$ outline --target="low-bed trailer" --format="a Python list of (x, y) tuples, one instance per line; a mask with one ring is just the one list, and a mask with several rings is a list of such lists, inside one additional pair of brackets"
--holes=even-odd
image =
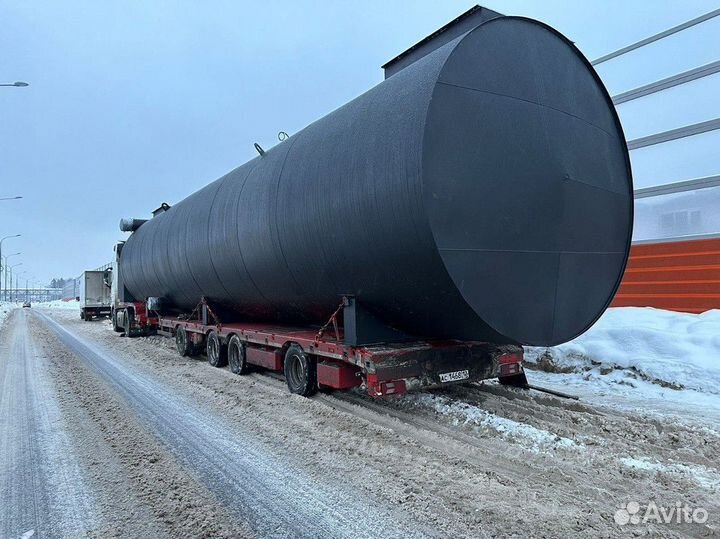
[(308, 396), (318, 389), (347, 389), (361, 386), (373, 397), (395, 395), (423, 387), (435, 387), (497, 378), (503, 383), (520, 386), (527, 384), (522, 366), (523, 351), (521, 346), (469, 341), (405, 341), (394, 343), (358, 344), (377, 335), (377, 328), (368, 329), (367, 324), (359, 323), (349, 330), (338, 325), (339, 312), (344, 311), (345, 325), (350, 320), (358, 322), (360, 317), (355, 310), (354, 301), (346, 299), (322, 328), (296, 327), (266, 323), (221, 322), (204, 299), (189, 316), (153, 316), (153, 311), (148, 311), (144, 303), (134, 303), (139, 307), (133, 314), (134, 327), (146, 333), (155, 331), (159, 334), (174, 338), (178, 352), (185, 357), (205, 352), (211, 366), (222, 367), (228, 365), (235, 374), (246, 374), (253, 366), (284, 373), (289, 390), (293, 393)]

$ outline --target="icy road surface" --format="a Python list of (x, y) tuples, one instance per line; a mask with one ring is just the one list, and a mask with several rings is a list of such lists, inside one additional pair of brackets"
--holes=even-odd
[[(564, 400), (491, 384), (452, 388), (375, 402), (354, 394), (323, 395), (309, 400), (288, 394), (283, 382), (262, 374), (239, 377), (199, 360), (178, 357), (167, 338), (128, 339), (113, 333), (107, 322), (82, 322), (75, 310), (15, 309), (0, 329), (0, 538), (39, 537), (557, 537), (623, 537), (646, 534), (665, 537), (705, 537), (720, 533), (720, 425), (701, 416), (669, 418), (643, 409)], [(618, 524), (613, 516), (630, 502), (674, 507), (678, 502), (708, 511), (707, 522)]]

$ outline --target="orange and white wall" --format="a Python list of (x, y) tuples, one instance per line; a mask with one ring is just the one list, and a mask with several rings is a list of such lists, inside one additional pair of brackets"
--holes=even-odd
[(612, 96), (626, 135), (633, 171), (635, 194), (635, 212), (633, 242), (628, 266), (621, 285), (612, 306), (646, 306), (695, 313), (720, 308), (720, 98), (720, 8), (687, 21), (679, 21), (677, 25), (597, 59), (593, 63)]

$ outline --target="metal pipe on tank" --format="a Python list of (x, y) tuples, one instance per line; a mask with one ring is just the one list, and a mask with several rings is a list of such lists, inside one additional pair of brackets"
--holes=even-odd
[(120, 222), (119, 226), (121, 231), (126, 232), (133, 232), (137, 230), (142, 225), (147, 222), (147, 219), (123, 218)]

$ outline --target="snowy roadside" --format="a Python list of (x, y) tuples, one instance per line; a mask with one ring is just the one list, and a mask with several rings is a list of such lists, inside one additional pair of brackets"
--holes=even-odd
[[(53, 300), (55, 301), (33, 303), (32, 308), (56, 309), (71, 310), (79, 310), (79, 301), (73, 301)], [(1, 331), (5, 321), (11, 311), (18, 308), (22, 308), (22, 302), (18, 302), (0, 301), (0, 331)]]
[[(535, 391), (508, 388), (495, 382), (453, 386), (375, 401), (358, 394), (344, 400), (342, 392), (308, 399), (289, 397), (284, 382), (259, 373), (241, 377), (198, 360), (179, 356), (168, 338), (121, 338), (102, 323), (85, 323), (72, 310), (43, 311), (72, 334), (96, 347), (118, 364), (137, 370), (149, 384), (166, 385), (203, 407), (202, 418), (222, 417), (234, 430), (233, 440), (260, 436), (271, 454), (320, 455), (300, 460), (302, 468), (323, 485), (340, 475), (352, 491), (401, 507), (420, 522), (443, 523), (442, 536), (477, 537), (480, 523), (488, 536), (526, 536), (529, 524), (535, 537), (626, 537), (628, 529), (618, 529), (613, 516), (624, 503), (638, 503), (672, 507), (679, 501), (707, 510), (712, 519), (705, 528), (677, 526), (661, 530), (664, 537), (696, 537), (717, 533), (720, 445), (720, 428), (690, 423), (647, 412), (644, 402), (626, 411), (610, 406), (560, 399)], [(87, 407), (105, 421), (109, 417), (102, 406), (103, 391), (87, 401)], [(673, 390), (648, 382), (652, 387), (682, 395), (691, 390)], [(222, 454), (221, 467), (235, 458), (231, 450)], [(67, 360), (61, 357), (59, 372), (67, 372)], [(641, 533), (657, 535), (658, 529), (642, 529)], [(136, 462), (135, 446), (130, 447), (129, 456)], [(122, 431), (109, 429), (113, 437)], [(523, 507), (518, 520), (517, 504)]]
[(402, 402), (402, 406), (407, 409), (427, 408), (442, 416), (449, 418), (456, 425), (468, 425), (476, 427), (484, 434), (496, 435), (533, 453), (546, 453), (560, 450), (573, 451), (582, 449), (582, 445), (573, 440), (523, 422), (489, 411), (475, 403), (468, 402), (440, 394), (421, 392), (419, 393), (409, 393), (399, 398), (397, 402)]
[(720, 310), (712, 310), (698, 315), (647, 308), (610, 308), (589, 331), (572, 341), (552, 348), (527, 347), (525, 351), (529, 377), (533, 383), (578, 395), (587, 402), (680, 417), (720, 425)]
[(62, 300), (52, 300), (54, 301), (43, 302), (39, 302), (32, 305), (37, 308), (58, 309), (79, 310), (79, 302), (75, 300), (68, 301)]
[(13, 302), (0, 301), (0, 330), (1, 330), (5, 320), (11, 311), (21, 305)]

